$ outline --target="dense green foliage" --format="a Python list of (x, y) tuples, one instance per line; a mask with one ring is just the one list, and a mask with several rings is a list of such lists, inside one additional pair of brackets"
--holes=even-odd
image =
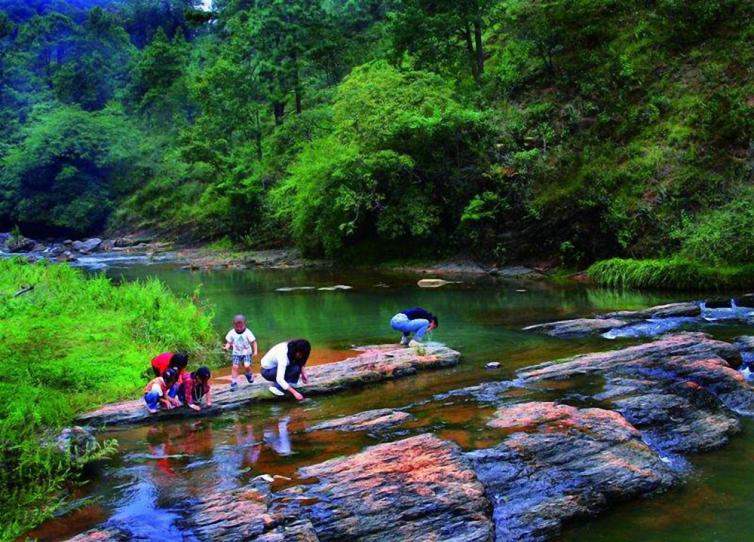
[(460, 252), (498, 262), (543, 258), (573, 266), (612, 256), (660, 258), (677, 255), (707, 262), (750, 262), (754, 244), (750, 227), (754, 90), (750, 67), (753, 63), (754, 9), (750, 3), (733, 0), (659, 0), (652, 2), (605, 0), (472, 0), (463, 2), (440, 0), (217, 0), (209, 13), (190, 0), (100, 0), (88, 11), (80, 0), (0, 1), (0, 27), (0, 228), (19, 224), (24, 233), (58, 235), (144, 227), (193, 240), (224, 239), (252, 246), (294, 243), (313, 254), (364, 257), (425, 256)]
[[(0, 391), (4, 399), (0, 405), (0, 463), (0, 539), (8, 539), (18, 535), (53, 511), (59, 500), (54, 495), (84, 462), (73, 463), (51, 446), (40, 446), (40, 441), (71, 421), (76, 413), (108, 401), (138, 397), (148, 377), (149, 359), (158, 352), (181, 348), (194, 352), (210, 344), (215, 339), (210, 317), (190, 302), (177, 299), (158, 281), (115, 286), (104, 276), (88, 278), (80, 271), (64, 265), (28, 264), (18, 260), (0, 260), (0, 356), (3, 372)], [(34, 289), (17, 297), (13, 294), (30, 285)]]

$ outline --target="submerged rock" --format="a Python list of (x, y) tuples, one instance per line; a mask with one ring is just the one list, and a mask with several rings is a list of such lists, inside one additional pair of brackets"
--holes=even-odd
[(63, 429), (56, 438), (56, 445), (60, 452), (66, 454), (74, 461), (89, 454), (96, 449), (98, 444), (93, 429), (79, 426), (71, 426)]
[(417, 283), (418, 286), (424, 288), (436, 288), (451, 284), (457, 284), (461, 281), (450, 281), (442, 279), (420, 279)]
[(565, 320), (527, 326), (522, 330), (544, 333), (551, 336), (558, 337), (577, 336), (596, 335), (604, 333), (610, 330), (620, 328), (629, 324), (629, 322), (614, 318), (578, 318), (580, 319)]
[(332, 430), (345, 432), (364, 431), (378, 431), (386, 429), (413, 419), (415, 418), (406, 412), (389, 409), (376, 409), (319, 423), (307, 429), (307, 432)]
[(618, 413), (600, 409), (581, 409), (549, 402), (533, 402), (499, 409), (489, 426), (511, 433), (498, 447), (470, 452), (466, 454), (492, 502), (497, 541), (543, 541), (558, 537), (563, 520), (600, 512), (613, 502), (663, 490), (671, 486), (675, 479), (674, 473), (641, 439), (641, 434)]
[[(460, 362), (460, 353), (444, 346), (426, 344), (416, 348), (407, 348), (394, 345), (387, 345), (366, 348), (359, 355), (341, 361), (307, 368), (309, 383), (297, 387), (306, 396), (328, 394), (351, 388), (415, 374), (419, 370), (454, 366)], [(109, 404), (91, 412), (80, 415), (77, 419), (77, 423), (93, 425), (138, 423), (166, 418), (203, 416), (239, 408), (255, 402), (289, 400), (274, 395), (268, 391), (269, 383), (258, 376), (252, 385), (240, 385), (236, 391), (230, 391), (229, 386), (215, 384), (212, 391), (213, 406), (197, 412), (187, 408), (160, 411), (157, 415), (150, 415), (142, 399)]]

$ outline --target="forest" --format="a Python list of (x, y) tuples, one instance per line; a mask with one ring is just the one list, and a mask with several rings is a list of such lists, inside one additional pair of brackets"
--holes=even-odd
[(754, 257), (753, 112), (754, 22), (751, 3), (731, 0), (558, 0), (546, 3), (533, 0), (215, 0), (212, 4), (185, 0), (0, 0), (0, 231), (17, 228), (26, 235), (55, 238), (149, 229), (168, 239), (195, 244), (219, 242), (250, 248), (297, 246), (307, 254), (345, 260), (435, 257), (456, 254), (500, 264), (538, 259), (570, 268), (607, 258), (654, 258), (709, 266), (746, 264)]

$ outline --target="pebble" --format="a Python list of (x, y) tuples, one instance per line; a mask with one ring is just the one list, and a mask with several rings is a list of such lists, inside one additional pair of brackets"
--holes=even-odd
[(497, 369), (501, 367), (501, 363), (499, 362), (490, 362), (485, 365), (486, 370), (487, 369)]

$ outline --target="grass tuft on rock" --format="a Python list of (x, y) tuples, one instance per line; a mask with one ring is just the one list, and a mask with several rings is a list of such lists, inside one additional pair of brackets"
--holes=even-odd
[(684, 290), (728, 290), (754, 286), (754, 265), (724, 266), (714, 266), (679, 258), (635, 260), (631, 259), (614, 258), (597, 262), (588, 269), (588, 276), (599, 285), (618, 288)]

